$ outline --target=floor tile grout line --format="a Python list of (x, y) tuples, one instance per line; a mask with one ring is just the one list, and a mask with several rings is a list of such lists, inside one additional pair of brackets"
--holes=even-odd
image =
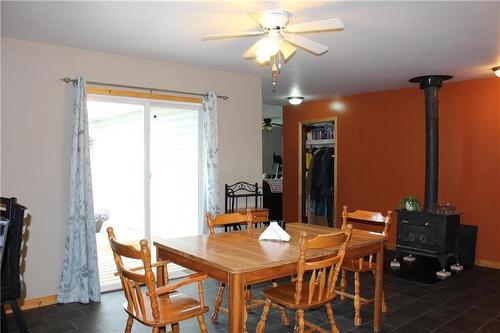
[(451, 319), (446, 322), (442, 325), (431, 331), (432, 332), (434, 332), (439, 329), (446, 326), (446, 324), (447, 324), (452, 321), (456, 319), (467, 311), (473, 308), (475, 306), (472, 306), (463, 311), (458, 314)]
[(498, 313), (498, 314), (488, 321), (481, 326), (477, 328), (474, 332), (476, 332), (480, 330), (482, 328), (486, 326), (490, 323), (494, 321), (498, 318), (500, 319), (500, 313)]

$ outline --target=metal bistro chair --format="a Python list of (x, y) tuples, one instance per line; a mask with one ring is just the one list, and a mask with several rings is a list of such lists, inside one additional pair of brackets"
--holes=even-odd
[[(231, 185), (225, 184), (225, 213), (237, 213), (235, 212), (245, 213), (247, 209), (259, 210), (262, 205), (262, 192), (257, 183), (253, 184), (242, 181)], [(240, 230), (242, 225), (237, 224), (229, 225), (224, 226), (225, 231), (229, 231), (227, 229)]]
[(23, 235), (24, 215), (26, 208), (21, 205), (17, 204), (16, 198), (5, 198), (1, 197), (1, 205), (3, 208), (1, 212), (1, 217), (9, 220), (9, 227), (6, 233), (5, 246), (2, 256), (1, 277), (2, 331), (6, 331), (6, 327), (5, 304), (9, 304), (12, 310), (19, 332), (28, 332), (23, 317), (22, 312), (17, 302), (21, 295), (21, 287), (20, 266), (22, 239)]
[[(340, 290), (336, 292), (340, 295), (342, 300), (346, 297), (353, 299), (355, 311), (354, 324), (359, 327), (362, 324), (361, 313), (361, 308), (365, 305), (373, 303), (375, 299), (365, 299), (360, 296), (360, 273), (371, 272), (375, 277), (376, 271), (376, 263), (372, 261), (375, 254), (370, 254), (365, 261), (365, 257), (357, 258), (350, 258), (344, 261), (342, 268), (342, 274)], [(392, 213), (389, 209), (385, 217), (379, 212), (375, 212), (359, 210), (352, 212), (347, 212), (347, 206), (343, 206), (342, 219), (342, 229), (345, 229), (348, 221), (375, 225), (373, 226), (380, 231), (377, 233), (387, 238)], [(346, 292), (345, 290), (347, 286), (346, 271), (354, 272), (354, 286), (355, 288), (354, 295)], [(382, 291), (382, 312), (388, 312), (388, 307), (385, 301), (384, 293)]]
[[(167, 260), (152, 264), (150, 250), (146, 240), (140, 240), (140, 251), (132, 246), (117, 242), (112, 227), (107, 228), (109, 242), (113, 253), (116, 265), (127, 301), (123, 306), (129, 317), (126, 325), (125, 332), (130, 333), (134, 319), (151, 328), (153, 333), (158, 333), (167, 325), (171, 325), (172, 332), (178, 333), (180, 329), (178, 322), (196, 317), (198, 322), (201, 333), (208, 333), (203, 314), (209, 310), (204, 304), (204, 298), (202, 282), (207, 279), (207, 275), (203, 273), (195, 273), (174, 284), (168, 284)], [(192, 298), (178, 292), (177, 289), (196, 282), (198, 286), (198, 300)], [(142, 260), (144, 266), (136, 268), (124, 268), (122, 257)], [(153, 274), (152, 267), (157, 267), (157, 277)], [(146, 284), (146, 290), (142, 290), (141, 284)]]
[[(262, 195), (259, 189), (258, 183), (252, 184), (242, 181), (231, 185), (225, 184), (225, 213), (229, 213), (236, 212), (239, 210), (244, 212), (248, 208), (252, 208), (252, 207), (256, 209), (261, 206), (259, 202)], [(249, 204), (249, 199), (253, 199), (253, 206), (250, 201), (250, 207)]]

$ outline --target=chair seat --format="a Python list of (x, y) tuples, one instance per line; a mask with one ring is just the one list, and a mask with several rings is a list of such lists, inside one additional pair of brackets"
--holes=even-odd
[(328, 299), (324, 298), (320, 300), (317, 300), (318, 294), (318, 287), (316, 286), (311, 303), (308, 303), (308, 299), (304, 299), (304, 295), (308, 295), (309, 290), (309, 286), (303, 282), (302, 287), (302, 294), (303, 296), (298, 304), (296, 304), (294, 296), (295, 292), (295, 283), (288, 283), (290, 284), (280, 285), (276, 287), (263, 290), (262, 292), (265, 297), (270, 299), (273, 303), (277, 303), (283, 306), (293, 309), (308, 309), (315, 308), (321, 306), (330, 301), (334, 299), (336, 295), (335, 293)]
[(152, 312), (150, 299), (144, 292), (143, 294), (145, 309), (145, 317), (134, 309), (132, 311), (128, 311), (128, 304), (126, 301), (123, 305), (124, 309), (142, 323), (149, 326), (164, 326), (168, 324), (174, 323), (200, 315), (202, 315), (208, 311), (207, 305), (202, 307), (198, 301), (179, 292), (174, 292), (167, 294), (158, 297), (158, 307), (160, 315), (159, 322), (155, 323)]
[(357, 259), (348, 259), (350, 260), (345, 260), (341, 268), (344, 270), (354, 272), (358, 272), (362, 273), (363, 272), (376, 271), (376, 263), (372, 262), (373, 263), (369, 263), (369, 261), (363, 260), (361, 267), (360, 269), (359, 264), (359, 260)]

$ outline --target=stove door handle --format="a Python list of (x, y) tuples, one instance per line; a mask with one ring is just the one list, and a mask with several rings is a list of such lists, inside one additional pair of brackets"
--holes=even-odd
[(402, 223), (406, 224), (410, 223), (406, 220), (401, 220)]

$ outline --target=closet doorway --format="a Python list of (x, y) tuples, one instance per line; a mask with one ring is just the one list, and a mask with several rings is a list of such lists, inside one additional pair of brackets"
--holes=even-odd
[(333, 227), (336, 225), (337, 201), (337, 162), (338, 158), (337, 145), (337, 128), (338, 126), (337, 117), (330, 117), (299, 122), (299, 148), (298, 183), (299, 187), (298, 196), (298, 215), (302, 222), (306, 223), (322, 225)]
[[(89, 128), (91, 151), (91, 165), (97, 233), (98, 260), (101, 289), (105, 291), (121, 288), (119, 279), (113, 275), (116, 271), (112, 254), (107, 238), (106, 227), (112, 226), (118, 239), (122, 242), (137, 244), (140, 239), (171, 238), (200, 234), (202, 229), (199, 194), (201, 185), (200, 158), (200, 125), (199, 118), (200, 104), (157, 101), (125, 97), (111, 96), (88, 95)], [(169, 266), (169, 271), (182, 268)]]

